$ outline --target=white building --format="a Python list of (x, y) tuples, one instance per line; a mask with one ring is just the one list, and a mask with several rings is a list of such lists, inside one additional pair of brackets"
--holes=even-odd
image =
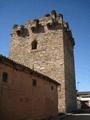
[(78, 109), (86, 109), (90, 108), (90, 91), (86, 92), (78, 92), (77, 95), (77, 105)]

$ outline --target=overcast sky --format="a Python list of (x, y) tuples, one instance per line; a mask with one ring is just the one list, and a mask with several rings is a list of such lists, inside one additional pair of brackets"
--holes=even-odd
[(12, 30), (12, 26), (15, 24), (24, 24), (27, 20), (32, 19), (38, 18), (43, 16), (47, 13), (54, 9), (58, 11), (57, 12), (61, 13), (64, 15), (64, 19), (69, 22), (70, 27), (73, 33), (73, 36), (75, 40), (76, 45), (75, 46), (75, 61), (76, 73), (76, 77), (77, 89), (80, 91), (86, 91), (84, 90), (90, 91), (90, 0), (0, 0), (0, 54), (4, 54), (2, 55), (8, 56), (9, 52), (10, 36)]

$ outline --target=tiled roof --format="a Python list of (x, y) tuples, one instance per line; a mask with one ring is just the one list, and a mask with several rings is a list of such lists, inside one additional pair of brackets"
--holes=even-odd
[(81, 92), (77, 92), (77, 95), (90, 95), (90, 91), (83, 91)]

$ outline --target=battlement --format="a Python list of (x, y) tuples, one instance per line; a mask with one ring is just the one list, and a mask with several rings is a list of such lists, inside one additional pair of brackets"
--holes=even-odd
[[(50, 14), (47, 14), (43, 17), (39, 19), (36, 19), (27, 21), (25, 25), (14, 25), (13, 29), (13, 33), (17, 33), (18, 36), (26, 37), (30, 35), (29, 34), (33, 33), (32, 34), (42, 33), (46, 33), (48, 31), (54, 30), (58, 30), (65, 29), (65, 31), (70, 31), (68, 23), (66, 23), (63, 19), (63, 15), (62, 14), (58, 14), (55, 10), (52, 10)], [(72, 35), (71, 36), (72, 38)]]
[(47, 14), (43, 17), (39, 19), (37, 19), (31, 20), (26, 23), (27, 26), (28, 24), (31, 28), (33, 33), (33, 29), (38, 28), (41, 26), (43, 27), (47, 27), (47, 29), (52, 30), (56, 29), (60, 29), (62, 25), (63, 21), (63, 16), (61, 14), (57, 14), (55, 10), (53, 10), (53, 12), (52, 10), (50, 14)]

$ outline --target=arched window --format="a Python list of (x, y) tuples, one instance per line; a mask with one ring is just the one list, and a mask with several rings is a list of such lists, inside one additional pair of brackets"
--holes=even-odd
[(34, 40), (31, 45), (32, 49), (37, 49), (37, 42), (38, 41)]

